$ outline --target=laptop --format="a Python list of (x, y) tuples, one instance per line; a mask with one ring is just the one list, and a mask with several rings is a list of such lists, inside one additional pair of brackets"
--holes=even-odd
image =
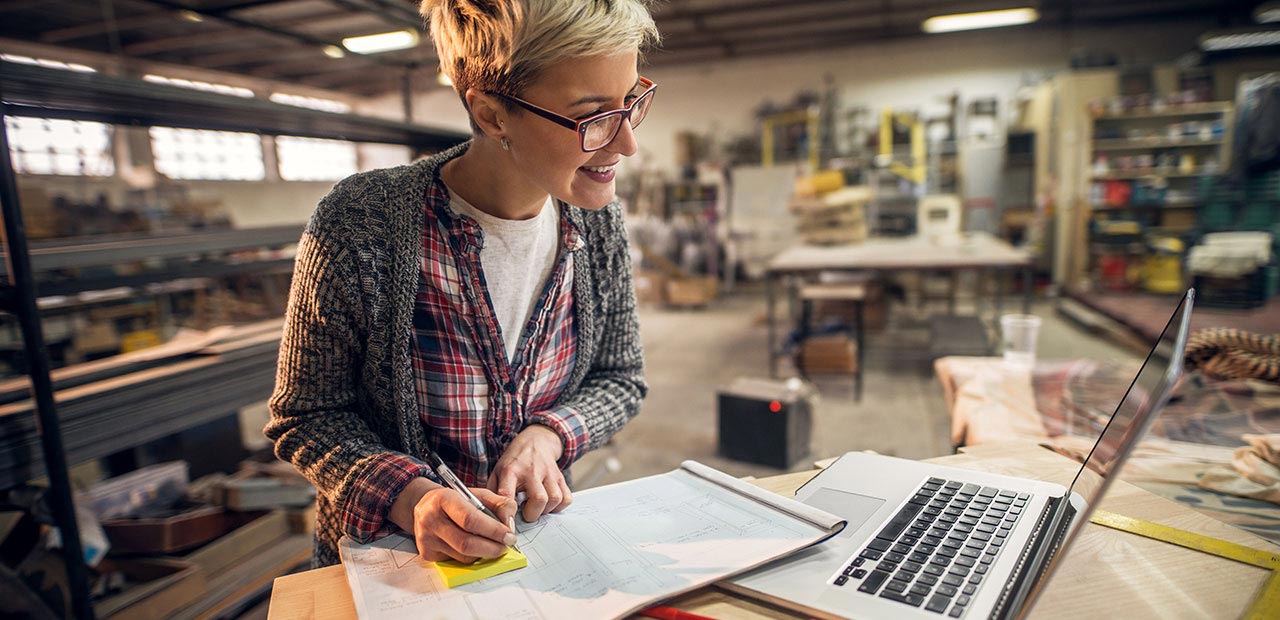
[(857, 452), (844, 455), (800, 489), (795, 498), (849, 520), (843, 532), (824, 543), (721, 584), (731, 590), (822, 617), (856, 617), (861, 619), (936, 618), (1011, 618), (1023, 616), (1103, 494), (1167, 400), (1181, 373), (1194, 293), (1188, 289), (1070, 486)]

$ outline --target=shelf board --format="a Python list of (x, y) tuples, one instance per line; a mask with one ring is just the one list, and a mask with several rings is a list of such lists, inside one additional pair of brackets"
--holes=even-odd
[(1147, 168), (1128, 171), (1117, 171), (1109, 173), (1105, 175), (1095, 175), (1090, 178), (1095, 181), (1112, 180), (1132, 180), (1149, 177), (1170, 178), (1192, 178), (1213, 176), (1218, 173), (1211, 173), (1203, 170), (1191, 173), (1169, 172), (1153, 168)]
[(471, 134), (452, 129), (424, 126), (387, 119), (313, 110), (262, 100), (205, 92), (98, 73), (76, 73), (36, 66), (0, 61), (0, 91), (3, 97), (3, 113), (7, 115), (68, 119), (145, 126), (161, 126), (346, 140), (356, 142), (400, 144), (427, 150), (442, 150), (469, 139)]
[[(303, 226), (301, 224), (241, 229), (225, 229), (159, 234), (102, 235), (30, 242), (32, 272), (38, 273), (61, 269), (103, 266), (142, 260), (151, 260), (264, 248), (277, 248), (297, 243), (301, 239)], [(0, 276), (8, 272), (0, 264)], [(8, 254), (0, 249), (0, 259)]]
[(1226, 102), (1211, 102), (1207, 103), (1190, 104), (1167, 107), (1161, 110), (1149, 110), (1134, 111), (1117, 114), (1105, 114), (1095, 117), (1095, 120), (1120, 120), (1198, 116), (1224, 114), (1231, 111), (1233, 104)]
[(1192, 202), (1179, 202), (1177, 203), (1169, 203), (1157, 205), (1127, 205), (1115, 207), (1111, 206), (1092, 206), (1090, 207), (1093, 212), (1116, 212), (1131, 211), (1150, 210), (1155, 211), (1162, 210), (1185, 209), (1193, 209), (1198, 207), (1200, 203)]
[(1095, 140), (1093, 144), (1093, 151), (1134, 150), (1142, 150), (1156, 148), (1169, 148), (1219, 146), (1223, 145), (1226, 141), (1221, 139), (1203, 140), (1179, 140), (1168, 138), (1140, 138), (1136, 139), (1103, 139)]

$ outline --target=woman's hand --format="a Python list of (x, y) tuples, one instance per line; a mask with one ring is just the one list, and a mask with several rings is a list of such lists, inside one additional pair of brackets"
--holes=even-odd
[(453, 559), (467, 564), (481, 558), (494, 558), (502, 555), (517, 540), (506, 524), (515, 514), (517, 507), (514, 499), (503, 497), (483, 488), (475, 488), (471, 490), (502, 522), (496, 521), (476, 508), (456, 491), (435, 484), (424, 478), (417, 478), (406, 487), (391, 506), (390, 519), (403, 529), (413, 533), (420, 556), (431, 562)]
[(514, 498), (519, 490), (527, 494), (522, 515), (526, 522), (532, 522), (547, 512), (558, 512), (571, 505), (572, 495), (556, 462), (563, 453), (563, 444), (558, 434), (549, 427), (533, 424), (521, 431), (503, 453), (495, 465), (488, 481), (488, 488), (505, 498)]

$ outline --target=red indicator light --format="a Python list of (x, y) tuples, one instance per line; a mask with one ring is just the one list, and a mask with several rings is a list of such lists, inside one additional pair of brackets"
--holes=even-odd
[(770, 401), (769, 408), (771, 412), (777, 413), (781, 411), (782, 407), (781, 403), (778, 401)]

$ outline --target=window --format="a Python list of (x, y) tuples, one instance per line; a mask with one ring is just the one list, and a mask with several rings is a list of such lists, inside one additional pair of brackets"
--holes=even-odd
[(339, 180), (357, 172), (357, 151), (355, 143), (346, 141), (285, 136), (276, 137), (277, 154), (281, 179), (288, 181), (330, 181)]
[(23, 64), (36, 65), (51, 68), (83, 73), (93, 73), (97, 71), (91, 67), (81, 64), (64, 62), (40, 58), (34, 58), (22, 55), (8, 54), (0, 54), (0, 60)]
[(245, 98), (251, 98), (255, 95), (250, 89), (222, 84), (217, 84), (200, 81), (166, 77), (152, 74), (147, 74), (142, 78), (146, 81), (197, 90), (235, 96)]
[(111, 145), (111, 127), (102, 123), (28, 117), (4, 117), (10, 143), (10, 151), (15, 171), (19, 173), (82, 176), (112, 176), (115, 171)]
[(341, 101), (281, 93), (274, 93), (270, 95), (270, 100), (277, 103), (330, 112), (341, 113), (345, 113), (350, 112), (351, 106)]
[(170, 179), (243, 180), (264, 180), (265, 174), (261, 139), (258, 134), (160, 127), (151, 127), (150, 132), (156, 170)]

